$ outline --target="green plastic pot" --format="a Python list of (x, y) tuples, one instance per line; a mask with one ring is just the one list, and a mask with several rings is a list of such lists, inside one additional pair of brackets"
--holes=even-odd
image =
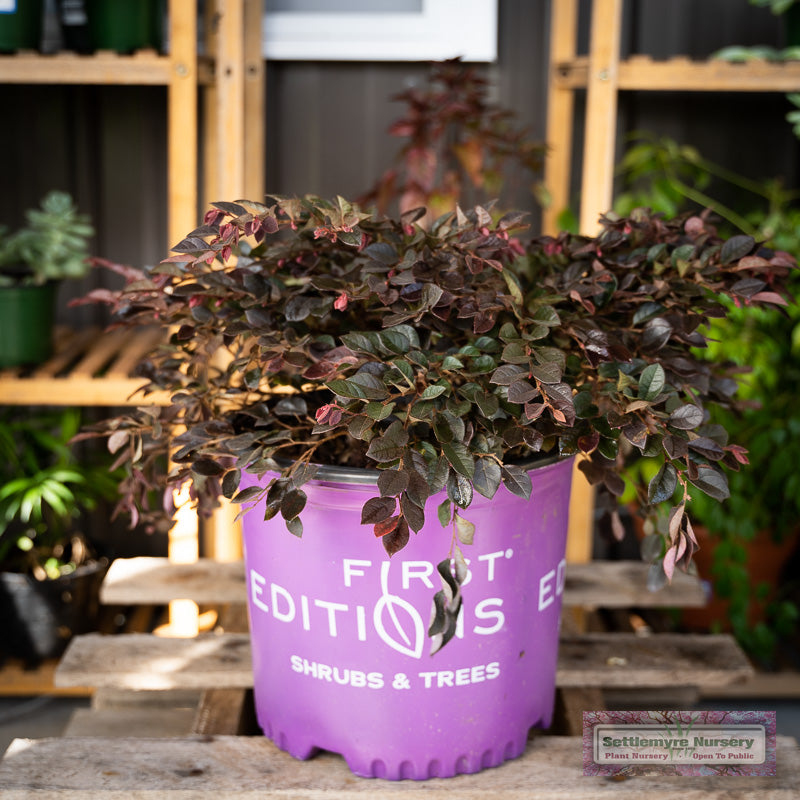
[(18, 0), (12, 2), (13, 10), (7, 11), (0, 11), (0, 52), (13, 52), (17, 50), (38, 50), (42, 32), (43, 0)]
[(164, 5), (163, 0), (86, 0), (86, 7), (89, 37), (92, 50), (111, 50), (121, 53), (128, 53), (145, 48), (161, 49), (163, 44), (163, 33)]
[(53, 331), (57, 283), (49, 282), (42, 285), (0, 287), (0, 368), (37, 364), (46, 360), (53, 352)]

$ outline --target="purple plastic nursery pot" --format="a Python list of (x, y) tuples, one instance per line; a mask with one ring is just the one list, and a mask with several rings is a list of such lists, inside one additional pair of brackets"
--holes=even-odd
[[(427, 634), (434, 592), (442, 588), (435, 566), (449, 554), (453, 533), (438, 522), (436, 508), (445, 495), (428, 498), (425, 527), (391, 560), (369, 525), (359, 524), (364, 501), (377, 495), (376, 472), (322, 468), (314, 481), (304, 486), (309, 501), (302, 513), (303, 538), (290, 535), (279, 516), (265, 522), (258, 506), (242, 517), (257, 717), (264, 732), (281, 748), (303, 760), (322, 749), (340, 753), (356, 775), (392, 779), (423, 779), (473, 773), (522, 754), (530, 727), (549, 727), (553, 713), (560, 609), (565, 577), (565, 553), (572, 459), (558, 459), (530, 470), (533, 490), (529, 502), (500, 487), (492, 501), (477, 495), (463, 516), (477, 526), (472, 546), (461, 545), (471, 571), (462, 588), (464, 602), (456, 637), (432, 657)], [(257, 485), (257, 477), (245, 474), (243, 486)]]

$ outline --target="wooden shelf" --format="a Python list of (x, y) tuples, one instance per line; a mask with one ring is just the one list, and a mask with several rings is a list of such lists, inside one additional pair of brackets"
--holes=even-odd
[[(664, 60), (654, 60), (647, 56), (636, 56), (618, 63), (617, 90), (630, 91), (775, 92), (793, 92), (800, 89), (800, 61), (784, 62), (751, 61), (744, 63), (733, 63), (721, 60), (696, 61), (680, 56)], [(557, 64), (554, 73), (554, 85), (561, 89), (578, 89), (587, 87), (590, 79), (588, 57), (577, 57), (570, 61)]]
[(50, 55), (22, 52), (0, 58), (0, 83), (36, 84), (40, 83), (65, 84), (169, 85), (171, 59), (152, 51), (141, 51), (128, 57), (111, 52), (101, 52), (95, 55), (83, 55), (67, 52)]
[(13, 368), (0, 371), (0, 404), (11, 405), (109, 406), (140, 405), (164, 405), (169, 401), (166, 393), (144, 395), (139, 391), (146, 380), (131, 374), (138, 360), (156, 347), (163, 337), (160, 329), (120, 330), (104, 334), (97, 328), (89, 328), (78, 333), (61, 329), (56, 332), (56, 353), (45, 363), (33, 368)]
[[(92, 55), (81, 55), (71, 52), (61, 52), (49, 55), (29, 52), (0, 56), (0, 83), (25, 84), (123, 85), (144, 85), (169, 86), (173, 78), (173, 70), (181, 70), (180, 64), (174, 64), (170, 56), (161, 55), (153, 50), (144, 50), (131, 55), (122, 55), (109, 51), (102, 51)], [(198, 60), (198, 84), (207, 85), (213, 80), (213, 61), (207, 58)]]

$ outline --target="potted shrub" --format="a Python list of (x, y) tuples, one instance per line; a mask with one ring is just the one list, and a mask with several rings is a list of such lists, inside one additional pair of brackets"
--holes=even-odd
[(69, 441), (80, 429), (80, 414), (76, 409), (38, 410), (5, 408), (0, 415), (0, 614), (3, 620), (2, 654), (34, 662), (61, 655), (72, 634), (91, 630), (99, 609), (98, 592), (107, 564), (104, 559), (97, 559), (87, 538), (81, 531), (81, 524), (101, 500), (109, 500), (115, 495), (116, 482), (105, 465), (93, 465), (77, 460), (69, 446)]
[[(309, 197), (218, 203), (164, 263), (141, 273), (112, 299), (121, 325), (163, 324), (172, 333), (168, 344), (141, 361), (147, 388), (172, 392), (169, 407), (142, 407), (101, 423), (83, 435), (103, 435), (128, 471), (120, 506), (151, 521), (170, 504), (171, 490), (188, 482), (201, 509), (212, 507), (221, 493), (251, 510), (243, 516), (257, 711), (266, 734), (299, 758), (320, 747), (341, 752), (356, 774), (415, 779), (476, 771), (522, 753), (529, 727), (551, 719), (571, 461), (577, 454), (589, 479), (614, 494), (622, 492), (620, 443), (658, 458), (662, 465), (646, 490), (654, 503), (670, 500), (679, 486), (660, 566), (667, 575), (689, 563), (696, 544), (686, 508), (691, 490), (727, 497), (726, 471), (747, 460), (742, 449), (706, 424), (709, 407), (729, 404), (736, 384), (693, 353), (704, 342), (699, 326), (724, 310), (720, 297), (734, 295), (744, 304), (782, 304), (785, 279), (795, 264), (784, 254), (761, 251), (750, 236), (721, 241), (704, 216), (669, 222), (639, 211), (626, 219), (605, 218), (598, 237), (561, 236), (520, 242), (521, 215), (511, 213), (495, 220), (485, 208), (449, 213), (426, 228), (416, 224), (424, 208), (395, 220), (367, 214), (345, 201)], [(163, 501), (152, 496), (155, 487), (168, 490)], [(163, 469), (170, 451), (174, 465), (167, 475)]]
[(88, 241), (95, 234), (88, 218), (77, 211), (70, 196), (62, 191), (51, 191), (43, 198), (40, 208), (26, 211), (27, 225), (12, 233), (0, 227), (0, 367), (40, 363), (52, 353), (56, 293), (61, 279), (81, 279), (88, 271)]

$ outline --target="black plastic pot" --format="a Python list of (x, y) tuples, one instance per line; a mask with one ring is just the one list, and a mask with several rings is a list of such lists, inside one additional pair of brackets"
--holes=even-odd
[(73, 635), (95, 631), (99, 617), (99, 589), (108, 568), (108, 562), (104, 559), (97, 562), (79, 567), (71, 574), (52, 580), (38, 581), (27, 575), (10, 572), (0, 572), (0, 656), (20, 658), (31, 665), (46, 659), (60, 657)]
[(90, 44), (94, 50), (111, 50), (121, 53), (127, 53), (146, 48), (163, 49), (163, 37), (164, 5), (163, 0), (85, 0)]
[(52, 353), (57, 283), (49, 282), (42, 285), (17, 285), (0, 287), (0, 368), (43, 363)]
[(43, 8), (43, 0), (17, 0), (13, 4), (13, 10), (0, 12), (0, 52), (13, 52), (17, 50), (35, 50), (39, 49), (42, 32)]

